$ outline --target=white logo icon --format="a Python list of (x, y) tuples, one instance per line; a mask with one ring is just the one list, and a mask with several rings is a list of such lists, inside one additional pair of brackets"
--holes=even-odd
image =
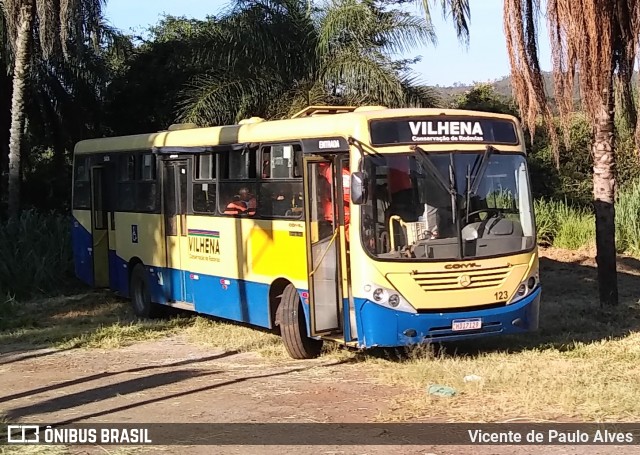
[(7, 425), (7, 442), (11, 444), (35, 444), (39, 443), (39, 425)]

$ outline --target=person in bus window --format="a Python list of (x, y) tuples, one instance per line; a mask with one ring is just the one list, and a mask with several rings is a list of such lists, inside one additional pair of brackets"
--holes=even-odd
[[(333, 223), (333, 216), (334, 212), (332, 202), (331, 189), (333, 186), (332, 166), (328, 163), (319, 163), (319, 169), (320, 175), (323, 176), (328, 188), (322, 194), (322, 205), (324, 218), (328, 223)], [(344, 209), (344, 221), (345, 235), (348, 242), (349, 240), (350, 205), (350, 174), (348, 166), (342, 168), (343, 205)]]
[(231, 215), (236, 215), (245, 214), (247, 211), (247, 204), (242, 200), (240, 195), (235, 195), (232, 201), (227, 205), (225, 209), (224, 214)]
[(246, 213), (250, 216), (254, 216), (256, 212), (257, 201), (254, 195), (250, 192), (248, 188), (244, 187), (240, 189), (239, 194), (241, 200), (246, 206)]

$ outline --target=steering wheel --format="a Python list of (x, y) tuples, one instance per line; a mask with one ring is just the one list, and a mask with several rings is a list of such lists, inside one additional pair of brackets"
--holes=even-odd
[(477, 215), (481, 213), (488, 213), (488, 214), (492, 213), (501, 214), (501, 210), (500, 209), (492, 208), (483, 208), (485, 209), (481, 209), (468, 213), (465, 217), (465, 221), (468, 222), (470, 218), (474, 215)]

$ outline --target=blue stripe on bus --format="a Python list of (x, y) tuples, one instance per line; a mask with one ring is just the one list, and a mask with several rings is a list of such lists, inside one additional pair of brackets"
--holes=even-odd
[(91, 253), (93, 244), (92, 234), (86, 229), (74, 218), (72, 222), (71, 236), (74, 259), (76, 277), (90, 286), (94, 286), (93, 257)]
[[(200, 313), (266, 328), (271, 328), (269, 309), (269, 285), (261, 283), (202, 274), (191, 273), (187, 271), (150, 266), (146, 266), (149, 276), (149, 282), (152, 301), (162, 304), (166, 304), (170, 301), (186, 301), (195, 305), (195, 311)], [(187, 300), (182, 299), (181, 276), (185, 276), (186, 296), (195, 298)]]
[(198, 279), (190, 279), (187, 275), (187, 282), (191, 282), (192, 292), (195, 297), (195, 308), (197, 312), (213, 315), (227, 319), (251, 324), (262, 327), (269, 328), (269, 285), (243, 280), (233, 279), (197, 274)]
[(121, 296), (126, 297), (129, 295), (128, 284), (129, 286), (129, 276), (125, 261), (121, 260), (117, 255), (115, 250), (109, 250), (109, 274), (110, 288), (115, 291)]
[[(378, 347), (389, 347), (417, 344), (431, 341), (435, 342), (456, 341), (483, 336), (499, 334), (513, 334), (524, 333), (538, 328), (538, 319), (540, 302), (541, 288), (539, 288), (520, 301), (502, 308), (473, 311), (449, 313), (415, 314), (397, 311), (379, 305), (365, 299), (354, 299), (357, 313), (358, 345), (363, 348)], [(482, 318), (484, 327), (480, 330), (471, 332), (455, 332), (451, 330), (453, 319)], [(407, 336), (404, 332), (411, 329), (416, 330), (416, 336), (412, 337)], [(521, 321), (518, 325), (513, 325), (517, 319)]]
[[(270, 320), (269, 307), (269, 284), (202, 274), (197, 274), (186, 271), (145, 265), (148, 276), (151, 298), (154, 303), (165, 304), (171, 301), (184, 301), (195, 304), (195, 311), (200, 313), (266, 328), (273, 328)], [(110, 255), (111, 288), (123, 297), (129, 297), (129, 271), (126, 262), (111, 250)], [(181, 276), (185, 276), (186, 295), (190, 300), (185, 300), (181, 287)], [(303, 303), (303, 308), (308, 326), (309, 316), (308, 304)], [(298, 289), (299, 294), (307, 291), (304, 289)]]

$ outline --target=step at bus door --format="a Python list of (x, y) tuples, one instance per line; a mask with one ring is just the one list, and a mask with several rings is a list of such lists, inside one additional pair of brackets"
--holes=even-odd
[(311, 336), (324, 335), (342, 332), (341, 303), (343, 299), (341, 275), (341, 258), (340, 209), (336, 202), (341, 200), (340, 194), (337, 190), (334, 160), (322, 157), (310, 156), (305, 158), (305, 173), (304, 178), (307, 239), (307, 259), (309, 278), (309, 303)]

